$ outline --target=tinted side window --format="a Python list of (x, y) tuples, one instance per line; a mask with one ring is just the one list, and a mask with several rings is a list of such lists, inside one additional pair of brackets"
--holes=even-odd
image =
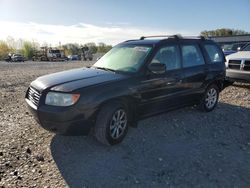
[(181, 63), (179, 54), (178, 47), (177, 45), (171, 45), (163, 47), (161, 49), (160, 48), (152, 61), (153, 62), (158, 62), (166, 65), (166, 69), (168, 70), (172, 70), (177, 69), (181, 67)]
[(217, 46), (211, 44), (208, 44), (204, 45), (204, 46), (209, 56), (211, 64), (212, 63), (221, 62), (223, 61), (223, 57), (221, 52), (220, 51)]
[(199, 45), (182, 45), (181, 47), (182, 51), (183, 65), (183, 67), (190, 67), (197, 66), (205, 64), (204, 60), (199, 47), (197, 46)]

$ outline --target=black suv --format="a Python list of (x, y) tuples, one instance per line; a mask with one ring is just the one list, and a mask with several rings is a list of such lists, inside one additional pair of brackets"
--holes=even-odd
[(142, 37), (138, 40), (134, 40), (126, 41), (114, 47), (91, 67), (81, 68), (52, 74), (40, 77), (33, 81), (27, 91), (26, 98), (28, 105), (36, 118), (43, 128), (56, 133), (65, 134), (88, 133), (91, 129), (97, 140), (103, 143), (112, 145), (121, 142), (126, 135), (129, 125), (136, 125), (136, 122), (141, 118), (184, 106), (189, 105), (198, 105), (203, 111), (210, 111), (214, 109), (218, 102), (219, 92), (223, 89), (223, 85), (225, 74), (225, 58), (221, 49), (212, 41), (202, 37), (192, 38), (185, 38), (175, 35), (173, 36), (156, 36), (160, 38), (148, 37)]

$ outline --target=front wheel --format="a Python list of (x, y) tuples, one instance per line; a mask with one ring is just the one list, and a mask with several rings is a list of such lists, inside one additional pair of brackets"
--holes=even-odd
[(97, 140), (102, 143), (108, 145), (114, 145), (119, 143), (123, 140), (126, 135), (128, 128), (128, 117), (127, 108), (122, 104), (118, 102), (114, 101), (103, 106), (97, 116), (96, 123), (94, 130), (94, 134)]
[(200, 104), (200, 108), (202, 111), (206, 111), (207, 112), (211, 111), (217, 106), (219, 95), (219, 90), (217, 86), (213, 84), (214, 85), (211, 85), (207, 88), (203, 98), (202, 99)]

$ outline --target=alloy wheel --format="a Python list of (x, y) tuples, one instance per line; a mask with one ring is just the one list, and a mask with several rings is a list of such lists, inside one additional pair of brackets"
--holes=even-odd
[(117, 139), (122, 136), (125, 130), (126, 130), (127, 124), (127, 116), (125, 110), (121, 109), (120, 109), (116, 111), (113, 115), (110, 122), (110, 135), (113, 139)]
[(211, 109), (216, 105), (218, 96), (217, 91), (215, 88), (210, 88), (207, 92), (205, 100), (205, 104), (208, 109)]

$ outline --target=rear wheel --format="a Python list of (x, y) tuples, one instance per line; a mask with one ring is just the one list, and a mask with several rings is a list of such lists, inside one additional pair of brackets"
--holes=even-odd
[(217, 106), (219, 95), (219, 91), (218, 87), (214, 84), (211, 85), (207, 88), (203, 98), (202, 99), (201, 103), (200, 104), (200, 108), (202, 111), (206, 111), (207, 112), (211, 111)]
[(119, 143), (123, 140), (126, 135), (128, 128), (128, 117), (127, 108), (122, 103), (118, 102), (113, 102), (107, 104), (103, 106), (97, 116), (96, 123), (94, 130), (94, 134), (97, 140), (102, 143), (108, 145), (114, 145)]

